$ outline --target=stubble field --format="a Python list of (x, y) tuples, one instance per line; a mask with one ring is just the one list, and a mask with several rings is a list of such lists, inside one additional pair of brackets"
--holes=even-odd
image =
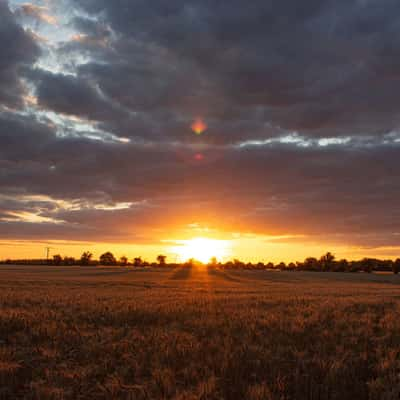
[(315, 399), (399, 399), (400, 385), (400, 277), (388, 275), (282, 272), (224, 271), (201, 268), (184, 269), (136, 270), (124, 268), (78, 267), (26, 267), (0, 266), (0, 399), (247, 399), (252, 400)]

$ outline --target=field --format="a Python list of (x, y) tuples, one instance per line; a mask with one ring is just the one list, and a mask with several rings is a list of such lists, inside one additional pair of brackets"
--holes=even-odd
[(92, 267), (24, 267), (2, 266), (0, 270), (0, 399), (277, 399), (341, 399), (399, 399), (400, 384), (400, 277), (391, 275), (289, 272), (223, 271), (204, 268), (150, 270)]

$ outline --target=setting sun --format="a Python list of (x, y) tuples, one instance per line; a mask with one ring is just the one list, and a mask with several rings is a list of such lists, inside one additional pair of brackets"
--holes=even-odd
[(186, 261), (193, 258), (201, 262), (205, 263), (209, 262), (212, 257), (216, 257), (219, 261), (220, 260), (230, 255), (230, 245), (229, 241), (204, 238), (193, 238), (195, 239), (187, 240), (177, 241), (178, 245), (171, 250), (178, 255), (180, 261)]

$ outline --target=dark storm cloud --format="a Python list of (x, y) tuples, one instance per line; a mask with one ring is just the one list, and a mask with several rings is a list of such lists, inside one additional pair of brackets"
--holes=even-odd
[[(234, 120), (238, 107), (244, 115), (259, 107), (263, 110), (263, 118), (274, 125), (315, 135), (326, 136), (348, 134), (378, 134), (398, 128), (399, 120), (395, 105), (399, 102), (400, 84), (398, 72), (400, 57), (398, 38), (400, 33), (399, 4), (395, 0), (307, 1), (296, 4), (288, 0), (276, 2), (257, 1), (244, 5), (241, 0), (227, 3), (180, 1), (168, 5), (163, 2), (126, 1), (110, 2), (106, 1), (76, 0), (74, 2), (91, 14), (96, 13), (121, 36), (119, 43), (135, 43), (136, 51), (124, 51), (122, 46), (116, 62), (110, 59), (105, 65), (88, 64), (83, 67), (86, 75), (98, 80), (100, 87), (114, 99), (135, 110), (160, 107), (201, 113), (210, 117), (219, 115), (221, 124), (230, 118)], [(128, 80), (123, 86), (114, 77), (121, 73)], [(150, 48), (154, 51), (153, 57), (146, 55)], [(251, 132), (245, 132), (242, 136), (251, 136)]]
[(35, 43), (32, 36), (23, 30), (16, 22), (14, 16), (11, 12), (6, 1), (0, 0), (0, 104), (12, 107), (20, 106), (22, 102), (21, 97), (24, 95), (25, 91), (20, 79), (20, 71), (21, 67), (32, 64), (37, 58), (39, 54), (39, 49)]
[(89, 119), (106, 121), (111, 118), (117, 120), (124, 115), (123, 111), (117, 106), (103, 98), (95, 86), (85, 80), (77, 78), (71, 75), (57, 74), (36, 69), (31, 71), (27, 74), (32, 81), (36, 83), (36, 93), (38, 105), (44, 109)]
[(51, 127), (38, 121), (35, 117), (18, 114), (4, 112), (0, 114), (0, 160), (18, 161), (20, 159), (32, 159), (39, 157), (45, 154), (46, 147), (51, 141), (55, 140), (54, 131)]
[[(400, 89), (400, 32), (399, 3), (391, 0), (307, 1), (242, 2), (188, 1), (69, 0), (71, 10), (79, 11), (67, 27), (76, 29), (70, 39), (64, 38), (52, 51), (59, 56), (56, 72), (43, 60), (39, 66), (24, 69), (24, 76), (32, 86), (37, 106), (0, 115), (0, 221), (0, 238), (11, 238), (137, 241), (153, 236), (153, 229), (180, 226), (196, 223), (230, 232), (308, 235), (310, 241), (324, 240), (368, 246), (394, 245), (400, 231), (399, 187), (400, 149), (398, 140)], [(35, 60), (36, 48), (30, 36), (17, 25), (3, 2), (0, 17), (8, 19), (10, 28), (0, 27), (0, 39), (13, 28), (17, 34), (16, 48), (0, 50), (11, 54), (0, 58), (0, 88), (7, 88), (1, 70), (13, 71), (15, 79), (7, 79), (17, 97), (22, 95), (17, 86), (18, 68)], [(202, 136), (195, 136), (189, 127), (195, 117), (202, 117), (209, 126)], [(347, 138), (342, 142), (319, 145), (318, 138)], [(96, 131), (115, 135), (117, 139), (107, 140)], [(132, 142), (118, 143), (118, 137), (130, 137)], [(86, 125), (87, 132), (77, 131), (77, 124)], [(60, 72), (66, 59), (69, 73)], [(28, 51), (18, 50), (26, 40)], [(66, 119), (62, 124), (54, 115)]]

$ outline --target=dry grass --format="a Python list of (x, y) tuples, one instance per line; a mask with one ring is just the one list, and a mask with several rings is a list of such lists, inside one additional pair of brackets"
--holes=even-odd
[(119, 268), (67, 267), (58, 269), (43, 267), (4, 267), (0, 268), (0, 399), (247, 399), (251, 400), (272, 399), (341, 399), (398, 399), (400, 386), (400, 277), (388, 275), (295, 273), (203, 270), (126, 271)]

